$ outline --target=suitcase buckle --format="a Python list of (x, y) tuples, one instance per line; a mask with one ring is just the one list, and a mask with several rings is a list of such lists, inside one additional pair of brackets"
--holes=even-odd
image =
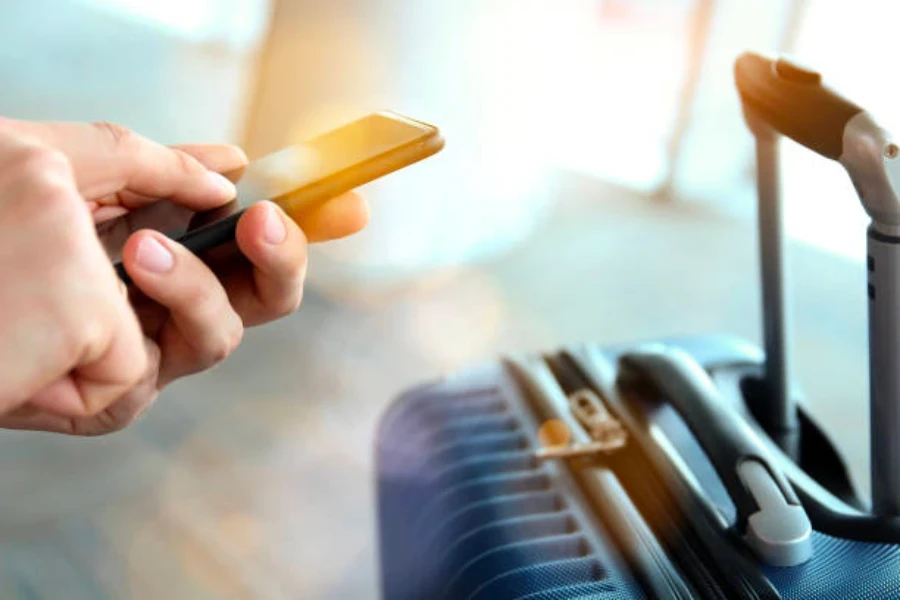
[(572, 442), (573, 432), (563, 419), (552, 419), (545, 422), (537, 433), (542, 446), (534, 454), (539, 460), (577, 457), (611, 453), (623, 447), (627, 440), (627, 433), (621, 423), (613, 417), (605, 405), (593, 391), (583, 388), (569, 395), (568, 400), (571, 413), (589, 436), (589, 440)]

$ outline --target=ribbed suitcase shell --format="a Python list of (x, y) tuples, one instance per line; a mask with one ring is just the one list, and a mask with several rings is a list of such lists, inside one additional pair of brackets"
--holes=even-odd
[(438, 599), (547, 600), (581, 598), (620, 600), (645, 597), (637, 586), (619, 572), (607, 548), (602, 547), (582, 511), (575, 508), (571, 493), (555, 484), (553, 474), (532, 456), (534, 445), (522, 416), (509, 401), (507, 382), (498, 366), (465, 375), (460, 386), (451, 381), (414, 389), (396, 402), (382, 421), (379, 433), (377, 458), (383, 597), (394, 600), (420, 598)]

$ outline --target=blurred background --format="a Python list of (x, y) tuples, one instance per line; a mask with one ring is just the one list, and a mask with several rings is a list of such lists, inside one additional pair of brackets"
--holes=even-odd
[[(440, 125), (448, 141), (441, 155), (362, 189), (372, 205), (372, 226), (358, 237), (318, 246), (311, 255), (309, 291), (300, 312), (281, 322), (248, 332), (243, 345), (222, 367), (173, 385), (139, 424), (111, 437), (82, 440), (0, 431), (0, 598), (369, 598), (378, 596), (373, 450), (377, 419), (404, 388), (509, 351), (538, 350), (576, 341), (627, 342), (679, 334), (726, 332), (760, 341), (752, 150), (733, 86), (731, 65), (741, 50), (787, 51), (824, 72), (827, 81), (890, 125), (897, 119), (898, 83), (883, 72), (900, 6), (875, 0), (806, 2), (799, 0), (118, 0), (0, 0), (0, 114), (23, 119), (116, 121), (161, 142), (228, 141), (243, 145), (252, 159), (373, 110), (390, 108)], [(841, 167), (785, 142), (783, 159), (797, 375), (814, 412), (837, 437), (863, 490), (868, 490), (864, 214)]]

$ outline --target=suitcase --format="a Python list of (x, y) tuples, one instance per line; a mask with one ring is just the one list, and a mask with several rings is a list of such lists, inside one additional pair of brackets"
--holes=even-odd
[[(618, 347), (584, 344), (537, 355), (509, 356), (409, 390), (393, 403), (380, 422), (376, 448), (381, 596), (387, 600), (456, 599), (796, 598), (841, 599), (900, 598), (900, 434), (900, 376), (897, 368), (900, 249), (900, 164), (897, 146), (866, 112), (823, 85), (820, 74), (786, 59), (746, 53), (735, 62), (736, 83), (756, 147), (765, 348), (726, 335), (655, 340)], [(784, 135), (845, 166), (872, 221), (868, 234), (868, 271), (872, 469), (872, 503), (862, 500), (838, 451), (804, 406), (791, 379), (777, 160), (779, 135)]]

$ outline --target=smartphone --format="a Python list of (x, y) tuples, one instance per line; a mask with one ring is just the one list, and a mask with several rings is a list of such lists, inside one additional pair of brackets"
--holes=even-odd
[[(186, 229), (167, 234), (194, 253), (200, 255), (234, 240), (237, 222), (247, 208), (258, 201), (270, 200), (278, 204), (294, 218), (310, 211), (332, 198), (434, 155), (444, 147), (444, 141), (438, 127), (389, 111), (381, 111), (361, 118), (300, 144), (277, 151), (250, 163), (237, 181), (237, 197), (231, 204), (211, 211), (196, 214)], [(115, 265), (119, 276), (127, 283), (131, 281), (120, 261)]]

